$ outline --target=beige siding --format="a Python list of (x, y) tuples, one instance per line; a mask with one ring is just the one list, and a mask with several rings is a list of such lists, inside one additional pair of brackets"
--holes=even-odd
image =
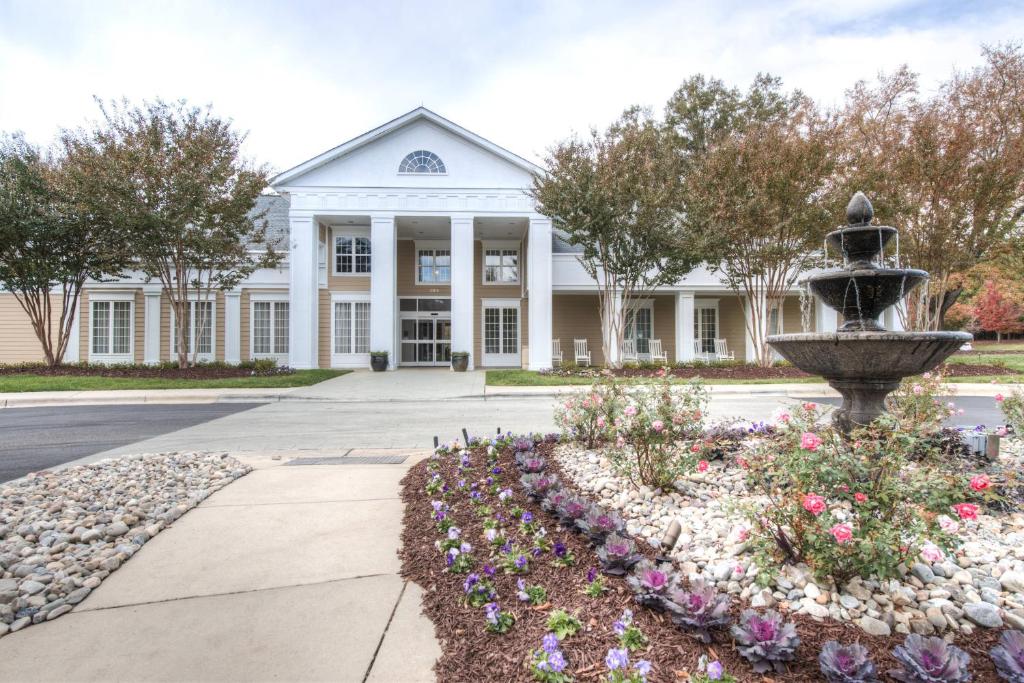
[(89, 290), (83, 290), (80, 296), (79, 309), (80, 320), (79, 325), (80, 332), (79, 353), (79, 357), (81, 361), (88, 361), (89, 357), (90, 329), (89, 325), (90, 323)]
[(337, 291), (368, 292), (370, 288), (370, 275), (334, 275), (334, 263), (333, 244), (330, 238), (330, 230), (321, 224), (320, 229), (321, 239), (325, 242), (326, 250), (328, 290)]
[[(803, 332), (802, 314), (799, 296), (789, 296), (784, 300), (783, 315), (783, 329), (784, 333), (798, 333)], [(813, 331), (814, 319), (814, 303), (812, 298), (811, 303), (811, 331)]]
[[(35, 333), (28, 316), (21, 307), (13, 294), (3, 293), (0, 297), (0, 363), (40, 362), (45, 360), (41, 345)], [(54, 311), (53, 319), (59, 321), (62, 298), (58, 296), (51, 296), (51, 305)], [(54, 343), (57, 336), (54, 332)]]
[[(170, 299), (166, 294), (162, 294), (160, 306), (160, 357), (162, 361), (176, 360), (177, 356), (171, 357), (171, 331), (170, 327), (171, 311)], [(223, 362), (225, 349), (224, 324), (224, 296), (222, 292), (216, 292), (214, 300), (215, 304), (214, 353), (214, 360)]]
[(733, 295), (726, 295), (719, 298), (719, 337), (726, 339), (729, 350), (734, 352), (736, 360), (746, 361), (746, 333), (744, 308), (739, 299)]
[(322, 369), (331, 367), (331, 291), (320, 289), (319, 294), (318, 323), (319, 336), (318, 343), (318, 364)]
[[(520, 256), (520, 284), (508, 285), (483, 285), (483, 269), (482, 246), (481, 241), (475, 241), (474, 246), (474, 317), (473, 336), (474, 342), (472, 352), (475, 365), (479, 366), (482, 361), (482, 300), (487, 299), (503, 299), (518, 300), (520, 304), (520, 335), (521, 351), (525, 350), (528, 333), (527, 314), (528, 310), (523, 297), (523, 282), (525, 282), (525, 270), (522, 265), (525, 260), (523, 252)], [(452, 348), (453, 352), (463, 350)]]
[(573, 339), (587, 339), (592, 361), (596, 365), (602, 365), (605, 361), (602, 349), (602, 337), (598, 299), (597, 295), (556, 294), (552, 296), (552, 339), (559, 339), (564, 362), (574, 361)]
[(145, 336), (144, 295), (142, 289), (135, 291), (134, 302), (134, 338), (133, 343), (134, 355), (134, 362), (141, 365), (144, 361), (144, 342)]
[(250, 290), (243, 289), (240, 293), (239, 299), (240, 303), (240, 312), (239, 319), (240, 361), (247, 361), (251, 359), (250, 323), (251, 317)]
[(663, 350), (669, 363), (675, 362), (675, 295), (661, 295), (653, 297), (653, 325), (652, 338), (661, 340)]

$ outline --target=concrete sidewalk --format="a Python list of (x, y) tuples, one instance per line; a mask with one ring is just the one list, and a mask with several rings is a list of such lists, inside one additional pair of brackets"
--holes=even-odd
[(416, 456), (399, 465), (285, 465), (290, 456), (275, 461), (268, 456), (242, 458), (258, 469), (214, 495), (155, 538), (68, 615), (0, 638), (0, 681), (250, 681), (291, 680), (370, 681), (433, 681), (432, 663), (440, 653), (431, 622), (420, 613), (420, 588), (399, 577), (398, 549), (402, 512), (398, 483)]

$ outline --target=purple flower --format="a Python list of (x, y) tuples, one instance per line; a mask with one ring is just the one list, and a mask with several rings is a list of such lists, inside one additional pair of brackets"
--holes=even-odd
[(461, 531), (458, 527), (454, 527), (449, 528), (448, 533), (448, 540), (456, 540), (460, 537)]
[(464, 592), (468, 594), (479, 581), (479, 575), (475, 573), (470, 573), (467, 577), (464, 582)]
[(613, 648), (608, 651), (605, 659), (605, 663), (609, 670), (613, 671), (618, 670), (625, 670), (628, 666), (628, 651), (624, 648)]
[(498, 475), (502, 473), (503, 469), (499, 466), (495, 466), (492, 470), (493, 475)]
[(617, 621), (612, 624), (613, 632), (618, 636), (622, 636), (630, 625), (631, 625), (633, 617), (633, 612), (627, 608)]
[(500, 548), (501, 553), (510, 553), (512, 549), (512, 544), (510, 540), (503, 544)]
[(520, 554), (516, 559), (514, 565), (515, 563), (516, 568), (521, 569), (526, 568), (528, 561), (526, 557)]
[(552, 654), (558, 650), (559, 640), (555, 633), (549, 632), (543, 637), (542, 642), (543, 650), (549, 654)]
[(488, 476), (486, 479), (486, 483), (489, 487), (490, 486), (494, 484), (494, 480), (493, 477)]
[(444, 504), (442, 501), (436, 501), (436, 500), (431, 502), (431, 505), (435, 512), (440, 512)]
[(446, 517), (446, 513), (444, 512), (437, 512), (434, 516), (435, 520), (439, 522), (445, 519)]
[(635, 663), (633, 668), (643, 677), (645, 677), (649, 674), (652, 665), (649, 661), (645, 660), (640, 660)]
[(466, 483), (465, 479), (459, 479), (457, 483), (457, 487), (461, 489), (466, 487)]
[(524, 579), (517, 579), (517, 598), (521, 601), (530, 601), (530, 596), (526, 592), (526, 583)]
[(560, 541), (556, 541), (553, 547), (553, 551), (555, 556), (559, 558), (564, 558), (568, 551), (566, 545)]
[(526, 511), (522, 513), (521, 519), (524, 524), (532, 523), (533, 519), (533, 515), (530, 511)]
[(543, 550), (539, 547), (534, 546), (536, 547), (531, 548), (530, 552), (536, 559), (536, 557), (540, 557), (543, 552)]
[(482, 496), (479, 491), (473, 491), (471, 492), (470, 497), (473, 501), (475, 501), (479, 502), (482, 498)]
[(720, 680), (724, 673), (724, 668), (720, 661), (716, 660), (708, 664), (706, 672), (709, 679), (712, 680)]
[(442, 488), (442, 492), (445, 493), (449, 492), (450, 490), (449, 484), (445, 483)]
[(467, 542), (462, 542), (459, 549), (461, 553), (468, 553), (472, 552), (472, 545)]
[(485, 617), (488, 622), (493, 625), (498, 625), (499, 621), (498, 618), (500, 613), (500, 609), (497, 603), (493, 602), (485, 604)]
[(494, 577), (496, 573), (495, 567), (489, 564), (485, 564), (483, 567), (483, 571), (486, 576), (490, 577)]
[(588, 583), (593, 583), (596, 579), (598, 573), (596, 567), (591, 567), (587, 573), (587, 579)]
[(559, 673), (563, 671), (567, 664), (562, 653), (557, 650), (549, 654), (547, 662), (553, 672)]

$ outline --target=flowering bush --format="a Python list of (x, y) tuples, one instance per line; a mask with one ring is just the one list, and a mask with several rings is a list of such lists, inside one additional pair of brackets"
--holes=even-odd
[(590, 392), (565, 398), (555, 409), (555, 422), (567, 437), (580, 441), (588, 448), (593, 448), (600, 442), (607, 440), (612, 434), (612, 426), (618, 418), (622, 395), (622, 387), (608, 374), (604, 379), (594, 384)]
[(929, 372), (919, 377), (912, 377), (904, 379), (897, 390), (887, 396), (886, 405), (890, 415), (899, 423), (899, 427), (915, 431), (919, 434), (934, 434), (942, 431), (943, 421), (954, 412), (954, 408), (940, 400), (940, 394), (949, 392), (948, 388), (943, 386), (942, 374)]
[[(830, 427), (820, 428), (816, 423), (819, 414), (814, 406), (803, 406), (790, 413), (787, 426), (759, 444), (747, 458), (746, 487), (762, 501), (745, 504), (756, 560), (768, 579), (780, 560), (794, 563), (805, 562), (820, 576), (844, 580), (856, 576), (896, 577), (898, 565), (917, 557), (924, 549), (940, 558), (953, 544), (956, 529), (948, 515), (952, 512), (964, 520), (977, 515), (977, 506), (964, 500), (979, 495), (977, 487), (985, 485), (985, 479), (976, 479), (973, 489), (966, 478), (926, 443), (926, 437), (912, 430), (900, 429), (893, 418), (881, 417), (872, 426), (858, 430), (847, 440)], [(918, 454), (930, 448), (934, 456), (910, 463), (910, 453)]]
[(544, 636), (541, 649), (534, 651), (531, 666), (531, 672), (536, 680), (546, 683), (567, 683), (572, 681), (572, 677), (564, 672), (567, 666), (567, 662), (559, 647), (559, 640), (555, 633), (549, 633)]
[(1015, 434), (1019, 437), (1024, 438), (1024, 392), (1016, 390), (1009, 396), (997, 396), (997, 401), (1006, 419), (1007, 426), (1012, 428)]
[(645, 385), (629, 393), (624, 400), (621, 419), (616, 422), (616, 447), (611, 451), (610, 459), (616, 471), (637, 486), (668, 487), (682, 474), (692, 471), (701, 450), (701, 443), (708, 394), (698, 380), (683, 387), (675, 385), (666, 377), (656, 384)]

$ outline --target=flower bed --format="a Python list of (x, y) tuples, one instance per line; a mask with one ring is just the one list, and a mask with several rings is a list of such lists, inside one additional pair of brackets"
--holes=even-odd
[[(668, 373), (673, 377), (681, 379), (701, 378), (709, 380), (731, 379), (736, 380), (806, 379), (821, 379), (786, 363), (765, 367), (739, 362), (679, 363), (669, 368)], [(571, 377), (599, 377), (604, 373), (623, 378), (652, 378), (658, 376), (662, 369), (661, 365), (643, 364), (614, 369), (605, 369), (594, 367), (569, 366), (541, 372), (545, 375)], [(1013, 375), (1022, 374), (1015, 369), (1001, 365), (965, 363), (944, 363), (940, 369), (945, 377), (972, 377)]]
[[(636, 551), (646, 559), (623, 576), (598, 574), (599, 556), (608, 557), (608, 545), (594, 547), (604, 522), (599, 514), (610, 512), (606, 497), (578, 498), (571, 473), (561, 469), (553, 442), (515, 448), (509, 438), (492, 448), (482, 444), (468, 451), (442, 449), (436, 458), (413, 467), (403, 481), (402, 496), (406, 506), (402, 548), (403, 574), (424, 587), (424, 609), (434, 622), (444, 651), (435, 668), (440, 681), (518, 680), (631, 680), (674, 681), (719, 674), (719, 666), (738, 680), (759, 680), (754, 668), (779, 670), (776, 680), (799, 681), (822, 680), (818, 657), (827, 641), (862, 645), (879, 673), (902, 666), (893, 651), (912, 669), (916, 644), (900, 635), (872, 636), (851, 623), (797, 614), (777, 604), (782, 622), (772, 624), (769, 610), (744, 614), (750, 603), (725, 590), (707, 629), (695, 628), (700, 605), (714, 600), (675, 593), (667, 586), (677, 580), (676, 571), (652, 574), (666, 568), (646, 564), (657, 556), (650, 543), (636, 542)], [(969, 658), (975, 681), (998, 681), (988, 653), (1000, 636), (996, 630), (982, 629), (954, 640)], [(547, 495), (546, 506), (527, 496), (520, 480), (520, 467), (544, 472), (524, 480), (535, 490), (543, 488), (545, 475), (557, 475), (562, 482), (561, 497)], [(764, 658), (764, 643), (753, 642), (772, 630), (783, 635), (773, 640), (778, 660)], [(694, 594), (710, 587), (683, 575), (678, 586)], [(574, 531), (557, 527), (559, 521), (578, 520)], [(955, 662), (960, 655), (953, 649), (941, 655)], [(633, 610), (632, 625), (623, 622), (624, 611)], [(701, 660), (719, 663), (701, 673)], [(645, 501), (658, 494), (652, 491), (637, 494)], [(555, 630), (562, 634), (556, 643), (547, 635)], [(731, 631), (723, 627), (728, 623), (746, 627)], [(590, 505), (605, 502), (600, 510)]]

